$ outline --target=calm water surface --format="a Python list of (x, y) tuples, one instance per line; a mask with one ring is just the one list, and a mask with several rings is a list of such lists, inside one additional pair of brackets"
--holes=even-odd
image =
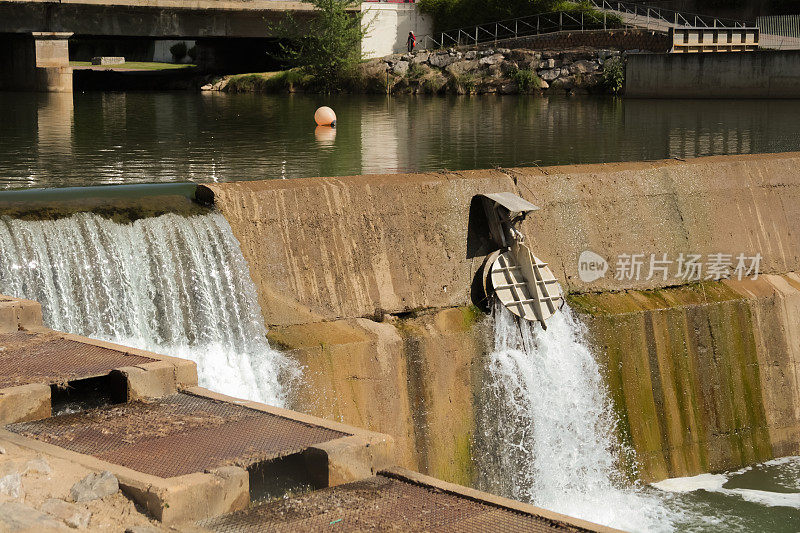
[[(692, 101), (614, 100), (609, 98), (457, 97), (274, 96), (175, 92), (147, 93), (95, 93), (75, 94), (0, 93), (0, 188), (72, 186), (127, 183), (259, 179), (378, 173), (635, 160), (737, 153), (775, 152), (800, 149), (800, 101)], [(314, 131), (313, 112), (318, 105), (331, 105), (337, 112), (340, 126), (335, 130)]]

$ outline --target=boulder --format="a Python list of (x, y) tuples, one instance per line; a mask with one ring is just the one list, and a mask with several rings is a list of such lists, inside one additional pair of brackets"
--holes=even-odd
[(58, 499), (48, 499), (42, 504), (41, 509), (45, 513), (61, 520), (69, 526), (78, 529), (83, 529), (87, 528), (92, 515), (89, 510), (74, 504)]
[(554, 59), (550, 58), (549, 59), (545, 59), (540, 62), (538, 68), (543, 69), (553, 69), (556, 65), (556, 63)]
[(567, 90), (571, 89), (575, 87), (575, 76), (568, 76), (560, 78), (553, 81), (549, 86), (553, 89), (562, 89)]
[(23, 474), (27, 474), (31, 472), (36, 473), (47, 475), (52, 474), (52, 469), (48, 462), (42, 457), (38, 457), (27, 462)]
[(489, 65), (487, 66), (495, 65), (500, 62), (505, 58), (500, 54), (492, 54), (494, 55), (487, 56), (480, 59), (479, 62), (480, 65)]
[(90, 501), (103, 498), (116, 493), (119, 489), (118, 479), (110, 472), (104, 471), (101, 473), (92, 473), (74, 484), (70, 491), (71, 499), (76, 502)]
[(451, 56), (449, 53), (438, 53), (430, 56), (428, 61), (430, 65), (436, 67), (440, 68), (444, 68), (457, 60), (455, 56)]
[(518, 83), (512, 82), (506, 83), (500, 86), (498, 90), (499, 94), (517, 94), (519, 91)]
[(24, 490), (20, 473), (8, 467), (4, 472), (0, 473), (0, 497), (5, 497), (13, 499), (20, 499), (24, 497)]
[(457, 61), (449, 65), (445, 68), (446, 72), (452, 75), (457, 75), (476, 70), (478, 67), (478, 61), (473, 59), (474, 60), (467, 60)]
[(54, 532), (69, 531), (68, 528), (48, 515), (28, 506), (15, 502), (8, 502), (4, 503), (0, 503), (0, 531), (18, 532)]
[(467, 51), (464, 55), (464, 59), (468, 60), (472, 60), (476, 58), (478, 56), (478, 52), (474, 50), (469, 50), (471, 51)]
[(521, 63), (529, 64), (536, 60), (538, 66), (538, 61), (541, 57), (541, 53), (530, 50), (520, 49), (514, 49), (506, 56), (510, 59)]
[(539, 72), (538, 74), (541, 79), (547, 81), (552, 81), (558, 78), (560, 74), (561, 69), (557, 68), (553, 69), (545, 70)]
[(429, 53), (425, 52), (418, 52), (413, 58), (410, 63), (416, 64), (420, 64), (428, 62), (430, 55)]
[(406, 74), (408, 70), (410, 65), (408, 61), (399, 61), (393, 66), (392, 71), (395, 75), (402, 76)]
[(543, 90), (549, 89), (550, 86), (548, 82), (543, 80), (541, 80), (539, 86), (540, 89)]
[(569, 66), (569, 72), (572, 74), (593, 72), (599, 68), (599, 64), (593, 61), (585, 60), (580, 60), (573, 63)]

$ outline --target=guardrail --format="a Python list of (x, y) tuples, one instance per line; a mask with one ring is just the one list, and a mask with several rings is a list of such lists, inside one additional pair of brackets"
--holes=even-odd
[(611, 17), (604, 11), (595, 15), (562, 11), (554, 11), (534, 15), (450, 30), (433, 34), (420, 36), (417, 41), (419, 49), (429, 49), (464, 46), (472, 46), (484, 43), (561, 31), (584, 31), (602, 29), (615, 29), (627, 26), (616, 21), (616, 17)]
[(637, 25), (644, 25), (650, 28), (667, 27), (703, 27), (707, 28), (720, 27), (752, 27), (756, 25), (752, 22), (746, 22), (739, 20), (682, 12), (630, 2), (624, 2), (604, 0), (589, 0), (590, 4), (600, 10), (616, 12), (628, 19), (625, 23)]
[(759, 45), (759, 29), (755, 27), (745, 28), (741, 27), (733, 28), (709, 27), (678, 27), (669, 29), (672, 43), (672, 53), (730, 52), (741, 52), (758, 50)]

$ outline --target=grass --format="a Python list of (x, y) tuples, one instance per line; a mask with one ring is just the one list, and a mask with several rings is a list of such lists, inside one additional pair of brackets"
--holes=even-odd
[(289, 89), (294, 86), (305, 87), (313, 84), (313, 77), (305, 74), (297, 70), (289, 70), (285, 71), (242, 74), (231, 76), (227, 88), (228, 91), (235, 92), (275, 92)]
[(94, 65), (89, 61), (70, 61), (70, 66), (75, 67), (82, 67), (91, 66), (105, 68), (117, 68), (139, 70), (171, 70), (191, 68), (195, 67), (197, 65), (191, 64), (178, 64), (170, 63), (148, 62), (126, 62), (121, 64), (111, 65)]

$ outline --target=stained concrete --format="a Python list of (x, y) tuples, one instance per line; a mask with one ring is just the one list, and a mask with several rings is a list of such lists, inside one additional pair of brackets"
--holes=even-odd
[(423, 308), (443, 308), (469, 305), (471, 280), (484, 257), (468, 243), (471, 198), (480, 193), (512, 191), (540, 207), (523, 226), (531, 250), (549, 264), (569, 292), (658, 288), (677, 283), (673, 280), (617, 280), (609, 276), (588, 284), (578, 278), (578, 256), (589, 249), (612, 261), (620, 253), (666, 253), (674, 259), (680, 253), (762, 253), (762, 273), (800, 272), (800, 153), (780, 154), (706, 157), (689, 160), (481, 170), (453, 172), (234, 182), (204, 185), (197, 195), (214, 203), (230, 223), (250, 267), (267, 324), (278, 326), (407, 312)]
[[(198, 199), (216, 205), (228, 219), (247, 259), (273, 343), (287, 350), (308, 367), (307, 379), (318, 394), (297, 397), (297, 407), (394, 435), (402, 464), (448, 480), (468, 483), (473, 474), (470, 452), (474, 439), (474, 402), (482, 383), (491, 329), (485, 320), (467, 320), (469, 327), (456, 327), (454, 312), (472, 316), (470, 285), (486, 250), (469, 226), (481, 222), (470, 209), (471, 198), (478, 193), (512, 191), (539, 206), (523, 227), (532, 250), (550, 265), (587, 321), (621, 420), (621, 436), (635, 448), (641, 460), (640, 476), (647, 480), (732, 468), (775, 456), (799, 453), (797, 332), (795, 272), (800, 271), (800, 153), (784, 153), (649, 162), (207, 184), (198, 190)], [(761, 254), (761, 281), (705, 282), (700, 293), (689, 287), (673, 289), (676, 279), (615, 279), (610, 275), (587, 284), (578, 277), (578, 256), (589, 249), (612, 261), (620, 253), (699, 253)]]

